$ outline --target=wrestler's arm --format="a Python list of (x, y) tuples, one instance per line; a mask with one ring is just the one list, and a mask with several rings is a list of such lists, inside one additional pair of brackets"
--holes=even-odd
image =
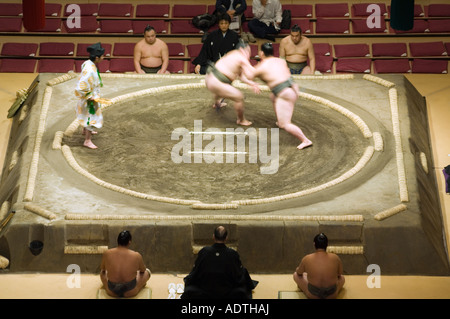
[(316, 69), (315, 64), (315, 55), (313, 45), (311, 41), (309, 41), (308, 49), (308, 53), (309, 65), (311, 70), (311, 74), (314, 74)]
[(143, 258), (141, 254), (136, 252), (136, 255), (138, 259), (138, 269), (140, 273), (144, 273), (146, 271), (146, 267), (144, 263)]
[(255, 82), (251, 80), (255, 78), (254, 74), (255, 70), (248, 60), (244, 59), (242, 67), (242, 71), (240, 77), (243, 82), (253, 87), (254, 92), (258, 94), (260, 93), (260, 89), (258, 84)]
[(139, 44), (136, 44), (134, 50), (134, 65), (136, 73), (141, 73), (139, 74), (146, 73), (141, 69), (140, 64), (141, 56), (141, 52)]
[(280, 43), (279, 50), (279, 57), (283, 59), (286, 59), (285, 42), (283, 38)]
[(162, 61), (162, 65), (161, 69), (156, 73), (161, 74), (162, 74), (166, 73), (168, 67), (169, 61), (169, 56), (168, 47), (166, 43), (162, 42), (162, 48), (161, 53)]
[(300, 276), (302, 276), (305, 271), (306, 273), (305, 260), (306, 258), (307, 260), (307, 256), (305, 256), (302, 260), (298, 267), (296, 269), (296, 273)]

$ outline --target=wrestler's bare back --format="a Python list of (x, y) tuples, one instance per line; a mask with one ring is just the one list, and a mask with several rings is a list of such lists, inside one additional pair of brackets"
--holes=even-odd
[(232, 50), (223, 57), (216, 62), (215, 66), (220, 72), (226, 76), (232, 81), (233, 81), (242, 75), (250, 75), (253, 68), (250, 63), (248, 59), (241, 53), (237, 50)]
[(291, 73), (287, 67), (286, 61), (282, 59), (274, 57), (267, 57), (255, 67), (255, 77), (260, 77), (271, 89), (277, 85), (287, 80), (291, 77)]
[(300, 275), (305, 272), (307, 273), (307, 278), (309, 283), (317, 287), (330, 287), (334, 285), (338, 282), (338, 277), (342, 275), (343, 271), (342, 263), (340, 259), (337, 255), (333, 253), (321, 252), (316, 252), (306, 256), (302, 259), (301, 263), (297, 269), (297, 273)]
[(304, 36), (301, 36), (301, 41), (297, 44), (294, 43), (291, 34), (282, 39), (280, 43), (280, 56), (284, 56), (287, 61), (294, 63), (302, 63), (308, 61), (308, 50), (312, 49), (312, 45), (311, 40)]
[(135, 47), (134, 52), (135, 57), (139, 59), (139, 63), (146, 67), (157, 67), (161, 66), (163, 61), (162, 56), (163, 58), (164, 51), (168, 52), (168, 48), (166, 43), (159, 39), (155, 39), (154, 44), (149, 44), (144, 38), (137, 43)]
[(118, 247), (107, 250), (103, 255), (102, 260), (101, 270), (105, 269), (107, 271), (108, 281), (120, 283), (123, 282), (128, 282), (136, 278), (137, 271), (145, 272), (145, 266), (142, 257), (139, 253), (124, 247)]

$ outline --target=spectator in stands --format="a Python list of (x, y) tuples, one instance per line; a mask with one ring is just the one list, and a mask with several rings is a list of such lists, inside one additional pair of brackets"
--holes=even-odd
[(148, 25), (144, 30), (144, 39), (140, 40), (135, 46), (134, 51), (134, 61), (135, 71), (142, 74), (147, 73), (167, 74), (171, 73), (167, 70), (169, 63), (169, 52), (167, 44), (163, 41), (157, 38), (155, 29), (151, 26)]
[(265, 82), (272, 91), (271, 98), (277, 119), (277, 125), (301, 141), (297, 148), (303, 149), (312, 145), (312, 143), (298, 126), (291, 122), (295, 104), (298, 98), (299, 90), (298, 86), (292, 77), (286, 63), (283, 59), (279, 58), (273, 56), (273, 47), (271, 43), (264, 43), (261, 47), (259, 54), (261, 61), (255, 68), (253, 76), (249, 78), (258, 77)]
[(196, 260), (193, 268), (189, 275), (184, 278), (185, 286), (184, 292), (180, 299), (195, 299), (199, 298), (206, 299), (226, 298), (239, 299), (252, 299), (252, 291), (257, 285), (256, 281), (251, 280), (247, 270), (243, 267), (238, 252), (226, 246), (225, 244), (227, 237), (227, 230), (222, 226), (218, 226), (214, 231), (213, 237), (214, 243), (212, 246), (207, 246), (201, 249)]
[(275, 41), (274, 35), (278, 34), (281, 28), (280, 25), (282, 21), (282, 8), (281, 4), (279, 0), (253, 0), (252, 5), (252, 10), (254, 18), (248, 22), (248, 27), (251, 32), (258, 38), (267, 39), (271, 41)]
[(243, 14), (244, 12), (247, 8), (246, 0), (216, 0), (216, 13), (219, 14), (227, 13), (230, 17), (239, 16), (244, 17)]
[[(291, 74), (314, 74), (315, 70), (315, 60), (314, 49), (311, 41), (306, 37), (302, 35), (302, 31), (300, 27), (296, 24), (291, 28), (289, 37), (287, 36), (281, 40), (279, 50), (280, 58), (284, 58), (286, 61), (290, 70)], [(308, 64), (308, 58), (309, 60), (309, 67)]]
[(251, 50), (249, 45), (240, 40), (235, 50), (232, 50), (214, 64), (210, 62), (205, 79), (206, 86), (210, 92), (214, 94), (215, 104), (212, 106), (218, 110), (227, 104), (222, 103), (224, 98), (230, 99), (234, 102), (234, 106), (237, 116), (236, 124), (247, 126), (253, 124), (244, 117), (244, 96), (242, 92), (231, 84), (235, 79), (239, 78), (244, 82), (253, 87), (254, 93), (260, 93), (260, 87), (255, 83), (247, 78), (252, 75), (254, 69), (250, 63), (249, 59)]
[(201, 50), (199, 54), (192, 62), (195, 66), (195, 73), (200, 74), (206, 74), (206, 70), (210, 61), (214, 63), (217, 61), (227, 53), (235, 48), (239, 40), (239, 35), (234, 31), (229, 29), (231, 18), (227, 13), (224, 13), (219, 16), (218, 21), (219, 29), (213, 31), (209, 34), (204, 42)]
[(97, 149), (97, 146), (91, 141), (92, 135), (97, 134), (95, 130), (101, 128), (103, 124), (103, 117), (99, 101), (100, 101), (100, 89), (103, 85), (98, 68), (98, 64), (103, 60), (105, 50), (101, 45), (101, 43), (97, 43), (88, 47), (89, 59), (82, 64), (81, 71), (81, 75), (77, 83), (75, 90), (75, 94), (78, 98), (76, 113), (77, 113), (77, 118), (83, 129), (83, 135), (85, 135), (85, 140), (83, 145), (91, 149)]
[(138, 294), (145, 285), (151, 276), (151, 272), (145, 265), (141, 254), (129, 249), (132, 241), (132, 237), (130, 232), (126, 230), (119, 233), (117, 241), (118, 247), (107, 250), (102, 256), (100, 277), (107, 294), (114, 297), (132, 297)]
[(341, 260), (336, 254), (327, 252), (328, 240), (325, 234), (321, 233), (314, 237), (314, 242), (315, 252), (304, 257), (294, 273), (293, 277), (299, 288), (305, 293), (308, 298), (315, 299), (336, 299), (345, 282), (345, 279), (343, 275), (343, 266)]

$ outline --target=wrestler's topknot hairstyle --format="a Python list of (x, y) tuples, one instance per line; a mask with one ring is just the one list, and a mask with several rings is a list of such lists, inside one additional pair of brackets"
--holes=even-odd
[(238, 43), (236, 45), (236, 49), (238, 49), (243, 48), (243, 49), (249, 46), (249, 43), (243, 40), (244, 39), (239, 39)]
[(302, 33), (302, 30), (298, 24), (295, 24), (293, 27), (292, 25), (291, 32), (298, 32)]
[(217, 240), (221, 241), (225, 241), (227, 237), (228, 233), (225, 227), (221, 226), (218, 226), (214, 231), (214, 236)]
[(327, 236), (323, 233), (319, 233), (321, 234), (317, 234), (314, 238), (314, 244), (316, 249), (326, 249), (328, 245), (328, 240)]
[(119, 246), (127, 246), (129, 242), (130, 242), (132, 238), (131, 233), (127, 230), (125, 230), (121, 232), (120, 233), (118, 236), (117, 242)]
[(261, 50), (264, 54), (265, 56), (269, 57), (274, 55), (274, 51), (272, 43), (265, 43), (261, 45)]
[(156, 32), (155, 28), (153, 26), (147, 25), (144, 30), (144, 35), (145, 33), (146, 32), (150, 32), (148, 31), (154, 30)]

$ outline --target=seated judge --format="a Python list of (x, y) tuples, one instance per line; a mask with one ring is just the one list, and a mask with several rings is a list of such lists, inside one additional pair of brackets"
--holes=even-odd
[(181, 299), (217, 299), (221, 298), (234, 299), (252, 299), (252, 291), (256, 286), (258, 282), (251, 280), (247, 270), (242, 265), (239, 254), (234, 250), (226, 246), (225, 242), (227, 238), (227, 230), (222, 226), (218, 226), (215, 230), (213, 235), (214, 243), (212, 246), (207, 246), (201, 249), (196, 260), (193, 268), (189, 275), (184, 278), (185, 286)]
[(206, 74), (206, 70), (210, 61), (214, 63), (227, 53), (235, 48), (239, 40), (239, 35), (234, 31), (229, 29), (231, 19), (227, 12), (219, 15), (218, 23), (219, 29), (213, 31), (209, 34), (204, 42), (201, 50), (199, 54), (192, 62), (195, 66), (195, 74)]

